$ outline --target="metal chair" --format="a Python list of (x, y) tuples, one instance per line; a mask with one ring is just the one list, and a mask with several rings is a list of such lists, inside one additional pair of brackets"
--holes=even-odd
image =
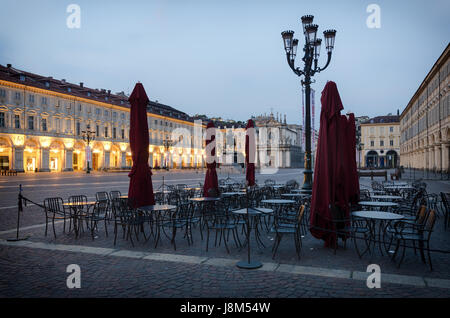
[[(436, 213), (434, 210), (430, 210), (425, 224), (423, 225), (415, 224), (407, 222), (399, 221), (395, 224), (395, 232), (394, 237), (397, 241), (396, 247), (392, 259), (394, 260), (397, 255), (400, 245), (404, 246), (401, 258), (397, 266), (400, 267), (405, 255), (405, 251), (407, 247), (411, 248), (412, 247), (405, 244), (409, 241), (413, 243), (414, 250), (416, 250), (416, 243), (418, 243), (419, 248), (421, 255), (422, 261), (426, 264), (424, 253), (423, 254), (424, 248), (427, 252), (430, 269), (432, 271), (432, 264), (430, 252), (430, 245), (429, 245), (431, 236), (436, 219)], [(426, 247), (423, 246), (426, 242)]]
[(64, 220), (64, 227), (63, 231), (65, 232), (65, 227), (66, 219), (70, 218), (70, 213), (66, 213), (63, 204), (65, 203), (61, 197), (54, 197), (52, 198), (48, 198), (44, 199), (44, 208), (46, 217), (46, 221), (45, 236), (47, 236), (48, 226), (49, 219), (51, 219), (54, 235), (56, 239), (55, 220)]
[(272, 259), (274, 259), (280, 243), (284, 235), (293, 235), (294, 239), (295, 246), (298, 258), (299, 260), (301, 251), (302, 243), (301, 237), (302, 233), (302, 220), (304, 216), (305, 206), (301, 205), (297, 211), (298, 212), (294, 215), (282, 212), (283, 213), (276, 213), (274, 219), (273, 226), (271, 230), (272, 233), (275, 233), (275, 237), (274, 244), (272, 248)]

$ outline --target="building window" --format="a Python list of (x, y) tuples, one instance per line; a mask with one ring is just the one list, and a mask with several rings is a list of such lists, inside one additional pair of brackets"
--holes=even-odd
[(0, 127), (5, 127), (5, 113), (1, 112), (0, 115)]
[(109, 114), (107, 110), (104, 111), (104, 115), (106, 118)]
[(383, 147), (384, 145), (384, 140), (380, 140), (380, 147)]
[(43, 132), (47, 131), (47, 120), (46, 118), (42, 118), (41, 122), (42, 124), (42, 131), (45, 131)]
[(28, 116), (28, 129), (33, 130), (34, 130), (34, 116)]
[(0, 89), (0, 97), (6, 97), (6, 90), (2, 89)]
[(47, 105), (47, 97), (41, 97), (41, 105)]
[(29, 98), (29, 103), (34, 103), (34, 95), (31, 95), (30, 93)]
[(100, 136), (99, 125), (96, 125), (96, 137), (99, 137)]
[(108, 127), (105, 127), (104, 133), (104, 137), (107, 138), (108, 138)]
[(374, 141), (370, 141), (370, 146), (373, 147), (374, 147)]
[(391, 132), (395, 131), (394, 130), (394, 127), (390, 127), (389, 130)]
[(19, 92), (15, 92), (15, 98), (16, 100), (20, 100), (21, 98), (21, 93)]
[(121, 129), (121, 133), (122, 139), (125, 139), (125, 130), (123, 129)]
[(80, 103), (78, 106), (78, 111), (81, 112), (82, 110), (82, 106)]
[(116, 129), (117, 128), (113, 127), (113, 132), (112, 130), (113, 134), (113, 139), (116, 139)]
[(390, 146), (394, 146), (394, 140), (390, 140)]
[(81, 135), (81, 124), (82, 123), (78, 122), (76, 124), (76, 135), (79, 136)]
[(100, 109), (98, 108), (96, 108), (96, 115), (100, 115)]

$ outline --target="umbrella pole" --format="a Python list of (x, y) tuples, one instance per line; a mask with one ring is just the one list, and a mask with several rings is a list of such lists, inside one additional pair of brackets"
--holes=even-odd
[(251, 261), (250, 242), (250, 229), (251, 231), (249, 215), (248, 211), (249, 207), (248, 200), (248, 186), (246, 186), (246, 200), (247, 230), (247, 247), (248, 257), (247, 261), (242, 260), (237, 263), (236, 266), (243, 269), (256, 269), (262, 267), (262, 263), (258, 261)]
[(26, 240), (30, 237), (27, 237), (19, 238), (20, 219), (20, 214), (23, 210), (23, 205), (22, 190), (22, 186), (21, 183), (19, 187), (18, 204), (17, 221), (17, 225), (16, 238), (10, 239), (8, 239), (6, 240), (12, 242), (17, 241)]

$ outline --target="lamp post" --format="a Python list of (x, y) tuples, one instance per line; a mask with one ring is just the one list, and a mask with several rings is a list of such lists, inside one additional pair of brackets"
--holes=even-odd
[(361, 169), (361, 158), (362, 150), (364, 146), (364, 144), (363, 143), (359, 143), (358, 147), (359, 153), (359, 169)]
[[(87, 143), (87, 146), (89, 149), (90, 152), (90, 142), (94, 140), (95, 138), (95, 131), (91, 131), (90, 129), (90, 125), (88, 124), (85, 131), (84, 129), (82, 132), (82, 136), (83, 140)], [(86, 173), (89, 174), (90, 172), (89, 161), (91, 160), (87, 160), (87, 166)], [(92, 154), (88, 155), (91, 156), (91, 155)]]
[(165, 151), (166, 156), (167, 154), (167, 158), (165, 158), (165, 167), (167, 171), (169, 170), (169, 166), (167, 162), (168, 158), (169, 148), (172, 146), (173, 142), (168, 136), (167, 137), (165, 132), (164, 135), (163, 144)]
[(335, 40), (336, 30), (327, 30), (323, 32), (324, 36), (327, 53), (327, 61), (324, 67), (318, 67), (318, 61), (322, 39), (316, 37), (318, 28), (318, 25), (312, 24), (314, 16), (310, 15), (304, 15), (301, 19), (305, 40), (305, 44), (303, 49), (304, 53), (302, 60), (304, 63), (303, 70), (295, 66), (295, 60), (297, 53), (298, 39), (293, 39), (294, 31), (285, 31), (281, 33), (284, 44), (288, 64), (294, 73), (298, 76), (305, 76), (301, 83), (305, 88), (305, 102), (306, 106), (305, 131), (305, 164), (303, 190), (312, 190), (312, 179), (311, 142), (311, 123), (310, 100), (310, 86), (313, 82), (312, 77), (316, 74), (326, 69), (330, 63)]

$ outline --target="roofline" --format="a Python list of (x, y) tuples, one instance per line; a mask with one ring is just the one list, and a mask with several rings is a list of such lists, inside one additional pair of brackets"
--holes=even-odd
[[(430, 78), (434, 76), (440, 67), (450, 56), (450, 42), (449, 42), (444, 50), (436, 61), (433, 65), (430, 70), (427, 74), (410, 100), (405, 108), (400, 115), (400, 119), (402, 119), (407, 111), (412, 107), (412, 103), (411, 102), (419, 97), (422, 92), (429, 83), (430, 82)], [(438, 66), (439, 63), (439, 68)]]

